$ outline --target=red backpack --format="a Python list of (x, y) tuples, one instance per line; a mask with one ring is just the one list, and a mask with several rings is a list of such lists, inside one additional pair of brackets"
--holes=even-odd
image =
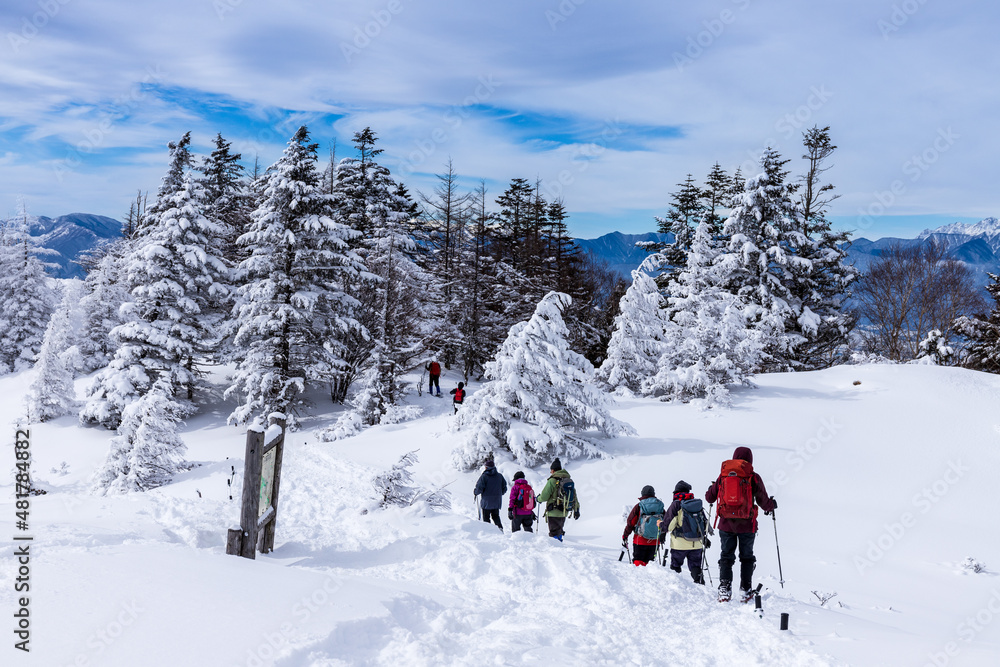
[(454, 402), (458, 403), (462, 403), (464, 399), (464, 389), (455, 389)]
[(437, 361), (430, 363), (429, 370), (430, 375), (440, 375), (441, 371), (440, 366)]
[(753, 519), (754, 504), (752, 490), (753, 467), (749, 462), (737, 459), (725, 461), (722, 465), (718, 488), (718, 505), (716, 519), (716, 525), (720, 517), (730, 519)]

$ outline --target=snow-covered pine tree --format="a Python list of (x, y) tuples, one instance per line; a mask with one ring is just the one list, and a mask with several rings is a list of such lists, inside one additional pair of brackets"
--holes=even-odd
[(835, 362), (838, 350), (846, 350), (849, 335), (856, 321), (844, 306), (850, 286), (858, 277), (858, 271), (846, 262), (846, 245), (850, 236), (849, 232), (834, 232), (826, 215), (829, 204), (837, 198), (832, 184), (821, 182), (822, 174), (830, 168), (825, 163), (836, 148), (831, 141), (828, 128), (813, 127), (802, 134), (806, 152), (803, 156), (808, 165), (806, 173), (800, 180), (798, 205), (805, 242), (796, 249), (799, 262), (789, 265), (786, 279), (791, 295), (800, 305), (801, 315), (787, 323), (787, 330), (803, 338), (790, 360), (795, 368), (808, 370), (829, 366)]
[(633, 392), (639, 392), (643, 383), (657, 373), (659, 359), (663, 354), (665, 318), (661, 295), (655, 281), (656, 275), (667, 263), (666, 257), (659, 252), (646, 257), (638, 268), (632, 271), (632, 283), (620, 301), (620, 311), (615, 320), (606, 359), (597, 371), (597, 377), (613, 389), (623, 386)]
[(935, 365), (953, 365), (955, 358), (955, 350), (948, 342), (946, 335), (939, 329), (933, 329), (928, 332), (926, 336), (919, 344), (919, 351), (916, 357), (925, 363), (929, 363)]
[[(659, 232), (672, 234), (673, 238), (670, 243), (663, 244), (659, 251), (666, 258), (668, 270), (662, 276), (667, 281), (684, 267), (697, 225), (705, 212), (702, 190), (696, 184), (691, 174), (688, 174), (684, 182), (678, 185), (679, 190), (671, 195), (672, 200), (666, 215), (656, 217)], [(645, 244), (648, 249), (652, 250), (649, 244)]]
[(250, 254), (238, 268), (247, 281), (239, 287), (234, 312), (237, 327), (235, 344), (240, 353), (233, 382), (225, 394), (240, 396), (242, 401), (229, 418), (231, 422), (241, 423), (276, 412), (285, 413), (293, 425), (298, 400), (307, 379), (329, 378), (332, 369), (342, 369), (345, 363), (333, 335), (358, 328), (353, 314), (359, 302), (346, 294), (344, 284), (364, 270), (356, 254), (346, 247), (359, 233), (334, 220), (331, 195), (320, 192), (317, 168), (317, 144), (310, 143), (307, 127), (303, 126), (293, 136), (280, 159), (269, 169), (264, 179), (260, 206), (252, 213), (250, 229), (239, 239)]
[(964, 316), (955, 321), (955, 330), (970, 341), (963, 364), (967, 367), (992, 373), (1000, 373), (1000, 274), (988, 274), (990, 283), (985, 288), (994, 302), (990, 313), (973, 316)]
[(553, 291), (542, 299), (531, 318), (512, 327), (494, 360), (486, 365), (485, 374), (487, 382), (468, 397), (456, 416), (453, 427), (458, 433), (460, 443), (453, 453), (453, 463), (461, 469), (471, 469), (481, 464), (491, 452), (507, 449), (520, 464), (533, 466), (557, 456), (580, 457), (601, 457), (604, 453), (598, 445), (579, 435), (580, 431), (598, 429), (608, 437), (634, 433), (633, 428), (609, 415), (611, 398), (595, 386), (593, 366), (585, 358), (569, 349), (562, 312), (570, 304), (570, 296)]
[(760, 331), (768, 335), (768, 355), (762, 361), (770, 368), (788, 369), (794, 347), (805, 340), (802, 335), (788, 332), (783, 328), (776, 330), (771, 326), (774, 317), (798, 324), (806, 334), (814, 334), (819, 319), (809, 311), (803, 314), (801, 302), (791, 291), (790, 284), (811, 270), (811, 261), (800, 256), (801, 249), (810, 243), (803, 230), (801, 213), (792, 200), (796, 187), (785, 182), (788, 173), (783, 167), (787, 162), (774, 149), (766, 148), (761, 157), (761, 173), (746, 180), (741, 191), (734, 199), (732, 211), (723, 228), (728, 243), (721, 262), (732, 269), (725, 287), (752, 307), (750, 322), (761, 322)]
[(119, 309), (131, 297), (122, 279), (122, 265), (129, 252), (130, 242), (125, 238), (107, 247), (103, 255), (87, 275), (84, 284), (80, 305), (82, 316), (82, 325), (76, 342), (82, 362), (82, 372), (87, 373), (108, 366), (117, 348), (117, 343), (111, 339), (110, 333), (113, 329), (123, 323)]
[(727, 384), (750, 384), (750, 377), (761, 364), (767, 343), (784, 327), (783, 318), (746, 302), (738, 295), (724, 289), (727, 274), (736, 269), (736, 256), (723, 254), (715, 246), (710, 222), (703, 220), (696, 231), (685, 267), (671, 284), (668, 308), (671, 318), (667, 323), (657, 372), (643, 383), (642, 393), (678, 400), (705, 399), (705, 407), (725, 406), (729, 398)]
[(198, 165), (197, 169), (201, 175), (195, 180), (204, 190), (204, 215), (218, 227), (218, 253), (224, 256), (228, 263), (235, 264), (244, 259), (235, 240), (246, 231), (253, 206), (253, 199), (248, 187), (245, 170), (240, 163), (241, 153), (232, 153), (231, 146), (219, 132), (215, 139), (215, 150)]
[[(349, 283), (348, 293), (359, 301), (358, 320), (362, 327), (340, 331), (339, 343), (344, 352), (345, 367), (335, 371), (334, 400), (344, 400), (351, 383), (373, 364), (373, 353), (378, 347), (382, 369), (373, 377), (383, 384), (376, 392), (386, 400), (379, 403), (382, 414), (386, 405), (396, 404), (399, 393), (398, 377), (412, 360), (423, 353), (420, 316), (427, 310), (427, 294), (424, 288), (432, 279), (414, 260), (419, 251), (408, 231), (412, 204), (391, 178), (389, 170), (375, 161), (381, 150), (374, 148), (377, 138), (369, 127), (353, 136), (360, 159), (346, 158), (339, 163), (335, 191), (340, 221), (364, 233), (358, 238), (356, 249), (366, 267), (366, 275)], [(382, 415), (369, 415), (366, 420), (378, 420)]]
[(31, 384), (26, 398), (28, 419), (32, 421), (43, 422), (68, 414), (73, 411), (76, 405), (73, 370), (68, 367), (65, 353), (70, 346), (73, 331), (72, 315), (79, 302), (80, 283), (76, 280), (66, 282), (62, 301), (49, 320), (38, 357), (34, 367), (35, 377)]
[(112, 339), (118, 343), (114, 358), (95, 378), (88, 395), (88, 402), (81, 414), (81, 420), (116, 427), (126, 403), (145, 394), (159, 375), (165, 374), (176, 389), (184, 391), (188, 400), (192, 399), (196, 383), (201, 373), (198, 359), (217, 344), (218, 336), (212, 321), (205, 314), (227, 294), (228, 270), (218, 253), (220, 228), (202, 215), (203, 193), (199, 185), (186, 174), (177, 192), (162, 195), (141, 234), (123, 264), (121, 275), (132, 297), (119, 310), (124, 322), (111, 332)]
[(37, 244), (29, 232), (30, 219), (22, 201), (17, 216), (0, 225), (0, 373), (29, 369), (34, 363), (41, 346), (45, 330), (57, 298), (45, 272), (45, 265), (41, 258), (51, 253)]
[(145, 491), (165, 484), (177, 473), (189, 468), (184, 459), (186, 446), (177, 433), (177, 426), (188, 413), (183, 406), (172, 399), (174, 389), (165, 377), (160, 377), (145, 395), (125, 406), (117, 436), (112, 438), (109, 452), (104, 464), (96, 472), (93, 479), (93, 492), (98, 495), (111, 495)]
[(487, 194), (485, 183), (481, 181), (478, 189), (473, 193), (472, 216), (469, 227), (467, 252), (459, 258), (459, 272), (463, 278), (455, 285), (456, 296), (460, 309), (457, 328), (461, 345), (460, 351), (465, 381), (479, 376), (505, 337), (510, 326), (504, 317), (504, 307), (513, 297), (512, 290), (502, 283), (499, 277), (503, 265), (495, 259), (491, 252), (494, 235), (490, 214), (486, 208)]

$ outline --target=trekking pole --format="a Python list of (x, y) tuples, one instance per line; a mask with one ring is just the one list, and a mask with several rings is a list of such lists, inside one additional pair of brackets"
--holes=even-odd
[(621, 563), (628, 550), (627, 544), (627, 540), (623, 538), (622, 544), (622, 548), (618, 561)]
[(780, 554), (780, 547), (778, 543), (778, 539), (776, 527), (776, 519), (775, 512), (773, 509), (771, 512), (774, 528), (776, 545), (777, 555), (779, 570), (779, 579), (782, 590), (784, 583), (781, 563)]
[(478, 496), (477, 494), (474, 494), (474, 502), (476, 506), (477, 510), (477, 516), (478, 520), (482, 521), (482, 511), (480, 505), (477, 500)]

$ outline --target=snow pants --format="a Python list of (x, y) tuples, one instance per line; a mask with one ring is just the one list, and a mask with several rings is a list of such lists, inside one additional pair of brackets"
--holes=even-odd
[(720, 573), (720, 585), (726, 583), (731, 584), (733, 577), (733, 565), (735, 564), (737, 548), (738, 546), (740, 565), (740, 590), (749, 590), (752, 586), (752, 577), (756, 561), (753, 550), (756, 533), (732, 533), (719, 530), (721, 551), (719, 563)]
[(482, 518), (484, 522), (490, 523), (491, 519), (502, 531), (503, 527), (500, 517), (500, 509), (482, 509)]
[(518, 532), (523, 527), (526, 532), (534, 532), (532, 526), (534, 518), (533, 514), (521, 515), (515, 513), (513, 517), (512, 526), (512, 532)]
[(636, 544), (633, 540), (632, 551), (633, 564), (637, 566), (645, 566), (649, 562), (655, 559), (656, 555), (656, 545), (650, 545)]
[(566, 517), (549, 516), (547, 519), (549, 530), (549, 537), (559, 539), (561, 542), (564, 534), (564, 526), (566, 521)]
[(704, 584), (704, 577), (702, 568), (703, 564), (703, 550), (699, 549), (686, 550), (672, 549), (670, 555), (670, 565), (671, 569), (677, 572), (681, 572), (682, 566), (685, 560), (687, 560), (688, 569), (695, 583)]
[(439, 397), (441, 395), (441, 391), (439, 381), (440, 375), (429, 374), (429, 386), (428, 390), (430, 394), (435, 394), (434, 390), (436, 386), (437, 391), (436, 392)]

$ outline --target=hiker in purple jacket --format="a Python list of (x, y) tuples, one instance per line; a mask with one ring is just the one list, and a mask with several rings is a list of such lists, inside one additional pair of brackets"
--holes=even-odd
[[(512, 532), (517, 532), (523, 527), (526, 532), (533, 532), (534, 508), (535, 495), (531, 486), (526, 480), (523, 471), (517, 471), (513, 477), (513, 483), (509, 497), (508, 516), (512, 523)], [(524, 509), (527, 504), (532, 509)]]
[[(752, 585), (752, 577), (756, 562), (753, 550), (757, 528), (757, 511), (758, 505), (767, 515), (775, 509), (777, 504), (773, 497), (769, 497), (760, 475), (753, 471), (750, 479), (752, 511), (749, 519), (739, 519), (716, 516), (721, 550), (719, 563), (720, 573), (720, 599), (729, 599), (737, 548), (739, 552), (740, 568), (740, 588), (743, 595), (743, 602), (747, 601)], [(710, 485), (705, 495), (706, 502), (715, 503), (718, 499), (722, 480), (721, 476)], [(734, 450), (733, 460), (745, 461), (752, 466), (753, 460), (752, 450), (746, 447), (739, 447)]]

